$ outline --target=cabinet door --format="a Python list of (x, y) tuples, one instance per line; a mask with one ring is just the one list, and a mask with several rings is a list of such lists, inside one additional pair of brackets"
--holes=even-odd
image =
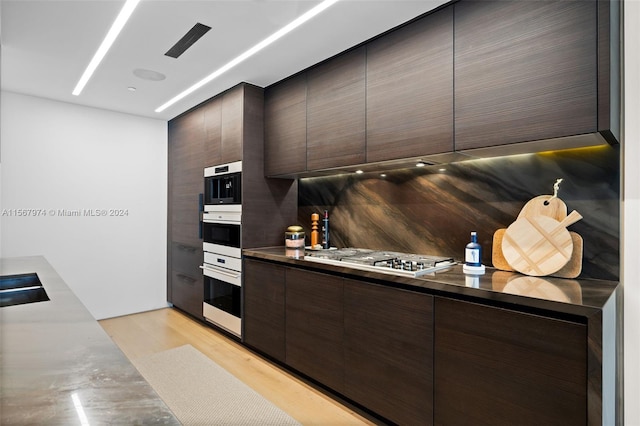
[(227, 92), (226, 91), (222, 97), (221, 126), (221, 151), (222, 163), (227, 163), (242, 160), (243, 131), (244, 85), (239, 85)]
[(587, 420), (587, 344), (586, 325), (553, 319), (465, 302), (436, 298), (435, 307), (435, 416), (435, 425), (467, 424), (482, 425), (585, 425)]
[(313, 170), (365, 163), (365, 48), (362, 47), (334, 58), (308, 71), (307, 106), (307, 169)]
[(203, 191), (203, 159), (204, 123), (202, 110), (194, 110), (169, 122), (168, 157), (168, 248), (167, 299), (176, 306), (201, 319), (203, 295), (202, 274), (198, 267), (197, 262), (202, 260), (202, 242), (200, 238), (199, 194)]
[(204, 167), (208, 167), (224, 163), (223, 159), (221, 134), (222, 128), (222, 101), (219, 97), (211, 100), (202, 106), (205, 132), (204, 147)]
[(372, 162), (447, 152), (453, 150), (453, 27), (452, 8), (448, 7), (383, 36), (367, 45), (366, 97), (367, 147), (367, 162)]
[(343, 358), (343, 283), (341, 278), (295, 269), (287, 269), (286, 274), (286, 363), (292, 367), (338, 392), (342, 392), (344, 367)]
[(411, 425), (432, 425), (433, 408), (433, 296), (349, 280), (345, 280), (345, 395), (371, 409), (395, 423)]
[(243, 287), (243, 342), (280, 361), (285, 362), (285, 268), (259, 261), (245, 259), (243, 265), (244, 282)]
[(264, 118), (265, 156), (265, 175), (274, 176), (299, 173), (306, 171), (306, 74), (302, 73), (266, 89), (264, 102), (265, 114)]
[(169, 122), (169, 174), (170, 234), (170, 240), (193, 246), (201, 244), (200, 237), (199, 194), (203, 192), (203, 151), (204, 131), (203, 110), (195, 110)]
[(463, 0), (455, 4), (455, 149), (460, 150), (589, 133), (597, 131), (597, 31), (596, 18), (598, 2), (592, 1), (475, 1)]

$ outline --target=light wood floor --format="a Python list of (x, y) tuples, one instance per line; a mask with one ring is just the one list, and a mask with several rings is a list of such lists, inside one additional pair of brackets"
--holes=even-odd
[(295, 376), (248, 350), (244, 346), (209, 327), (194, 320), (172, 307), (148, 312), (103, 320), (99, 323), (130, 360), (187, 344), (190, 344), (304, 425), (372, 425), (377, 424), (348, 407), (337, 402)]

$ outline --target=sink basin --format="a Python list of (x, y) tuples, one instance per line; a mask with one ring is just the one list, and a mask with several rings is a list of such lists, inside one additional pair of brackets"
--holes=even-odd
[(46, 301), (50, 300), (36, 273), (23, 274), (0, 276), (0, 307)]

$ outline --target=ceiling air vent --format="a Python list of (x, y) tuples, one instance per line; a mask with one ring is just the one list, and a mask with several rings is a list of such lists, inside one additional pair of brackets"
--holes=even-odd
[(196, 23), (180, 40), (165, 53), (165, 55), (170, 57), (177, 58), (181, 55), (207, 32), (212, 28), (200, 23)]

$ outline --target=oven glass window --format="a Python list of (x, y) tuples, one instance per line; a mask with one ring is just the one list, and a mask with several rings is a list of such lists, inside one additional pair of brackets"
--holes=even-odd
[(211, 277), (205, 276), (204, 279), (204, 287), (205, 291), (204, 298), (206, 303), (239, 318), (241, 317), (241, 287), (231, 284), (225, 282)]

